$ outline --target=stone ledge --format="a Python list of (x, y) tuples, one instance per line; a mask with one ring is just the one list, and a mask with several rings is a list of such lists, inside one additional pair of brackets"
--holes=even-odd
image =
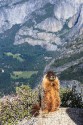
[(42, 112), (38, 117), (34, 118), (33, 118), (29, 121), (22, 124), (22, 122), (18, 125), (83, 125), (83, 109), (73, 108), (60, 108), (58, 111), (43, 115), (42, 116)]

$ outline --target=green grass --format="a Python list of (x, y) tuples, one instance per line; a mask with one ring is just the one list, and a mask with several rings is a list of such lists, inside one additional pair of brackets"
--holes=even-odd
[(6, 52), (8, 53), (5, 53), (5, 55), (13, 58), (19, 60), (17, 61), (23, 62), (25, 60), (23, 59), (21, 57), (20, 58), (21, 54), (14, 54), (10, 52)]
[(16, 80), (17, 79), (23, 78), (24, 79), (28, 79), (33, 75), (38, 73), (38, 71), (15, 71), (11, 74), (11, 78)]

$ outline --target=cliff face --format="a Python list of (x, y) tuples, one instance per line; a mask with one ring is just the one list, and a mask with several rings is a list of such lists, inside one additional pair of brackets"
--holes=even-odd
[(17, 125), (57, 125), (55, 124), (60, 125), (65, 125), (63, 124), (68, 125), (82, 125), (83, 123), (83, 118), (82, 120), (83, 114), (83, 110), (74, 108), (69, 108), (71, 109), (65, 108), (61, 108), (57, 111), (52, 113), (50, 113), (46, 115), (41, 116), (43, 115), (41, 115), (36, 118), (32, 118), (31, 120), (27, 122), (28, 121), (24, 120)]
[[(80, 34), (82, 34), (83, 32), (83, 0), (42, 0), (10, 0), (12, 1), (6, 0), (0, 0), (0, 33), (5, 33), (3, 32), (9, 29), (13, 26), (17, 24), (21, 25), (19, 30), (16, 34), (15, 39), (15, 44), (20, 44), (26, 42), (34, 46), (37, 45), (39, 45), (47, 49), (48, 50), (56, 50), (59, 45), (62, 45), (62, 37), (63, 39), (64, 43), (66, 39), (70, 39), (74, 36), (76, 35), (76, 37)], [(65, 37), (66, 35), (67, 33), (67, 37)]]

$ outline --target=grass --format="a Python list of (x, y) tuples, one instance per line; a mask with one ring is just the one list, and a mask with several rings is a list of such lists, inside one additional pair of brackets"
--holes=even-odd
[(38, 73), (38, 71), (15, 71), (11, 74), (11, 78), (16, 80), (17, 79), (24, 78), (22, 79), (27, 79), (31, 77), (33, 75)]
[(20, 57), (21, 54), (14, 54), (10, 52), (8, 52), (4, 54), (7, 56), (9, 56), (13, 58), (19, 60), (17, 61), (23, 62), (25, 60)]

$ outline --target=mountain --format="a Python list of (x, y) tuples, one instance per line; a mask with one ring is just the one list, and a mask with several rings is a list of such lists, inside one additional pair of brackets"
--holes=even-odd
[(5, 94), (13, 92), (15, 87), (22, 84), (30, 84), (30, 86), (35, 87), (40, 81), (43, 74), (44, 73), (48, 70), (54, 70), (59, 76), (61, 80), (76, 80), (82, 83), (83, 81), (83, 71), (82, 73), (83, 66), (83, 62), (82, 64), (83, 58), (82, 59), (83, 51), (83, 0), (28, 0), (0, 0), (0, 87), (1, 93)]
[(69, 39), (76, 35), (77, 37), (77, 33), (82, 34), (83, 28), (83, 0), (75, 0), (73, 3), (73, 0), (40, 0), (24, 0), (26, 1), (20, 0), (19, 1), (15, 0), (10, 2), (7, 0), (2, 1), (2, 0), (0, 2), (0, 25), (0, 32), (2, 33), (7, 30), (11, 28), (13, 25), (18, 24), (20, 25), (20, 29), (19, 30), (16, 34), (14, 44), (20, 44), (26, 42), (33, 46), (35, 45), (39, 45), (46, 48), (48, 50), (56, 50), (58, 45), (62, 45), (61, 44), (62, 39), (60, 39), (66, 35), (63, 34), (68, 34), (67, 37)]

